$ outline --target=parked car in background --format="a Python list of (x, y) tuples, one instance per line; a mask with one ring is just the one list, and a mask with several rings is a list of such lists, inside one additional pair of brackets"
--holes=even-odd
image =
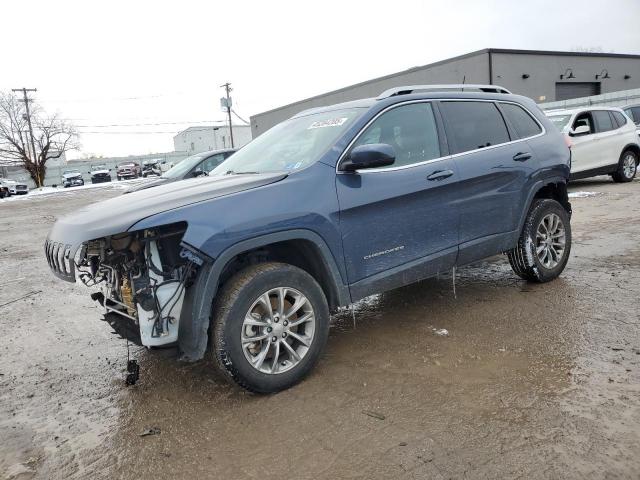
[(95, 184), (96, 183), (111, 182), (112, 179), (110, 173), (111, 169), (109, 169), (104, 163), (99, 165), (92, 165), (90, 171), (88, 172), (91, 176), (91, 183)]
[(571, 145), (572, 156), (571, 167), (571, 180), (601, 175), (610, 175), (615, 182), (629, 182), (635, 177), (640, 159), (640, 147), (635, 125), (620, 108), (608, 107), (596, 108), (596, 107), (569, 110), (549, 111), (545, 113), (551, 122), (566, 136)]
[(630, 105), (623, 107), (624, 113), (633, 121), (636, 126), (636, 131), (640, 137), (640, 104), (636, 105)]
[(61, 182), (63, 187), (67, 188), (75, 186), (84, 186), (84, 180), (82, 174), (79, 170), (75, 169), (71, 169), (69, 170), (64, 170), (62, 176)]
[(160, 161), (156, 159), (151, 160), (147, 160), (143, 161), (142, 172), (142, 177), (155, 176), (161, 176), (162, 172)]
[(92, 296), (105, 308), (105, 320), (122, 336), (147, 347), (178, 343), (182, 360), (199, 361), (207, 352), (226, 376), (248, 390), (265, 393), (289, 388), (310, 372), (321, 354), (329, 333), (329, 313), (369, 295), (393, 289), (505, 252), (515, 273), (526, 281), (549, 282), (560, 275), (568, 261), (571, 247), (570, 205), (567, 192), (571, 154), (563, 138), (533, 101), (495, 86), (400, 86), (373, 98), (307, 110), (265, 132), (205, 176), (190, 181), (170, 183), (93, 204), (56, 221), (44, 246), (50, 269), (61, 279), (106, 287)]
[(132, 162), (123, 162), (118, 164), (116, 168), (116, 175), (118, 181), (125, 179), (133, 179), (137, 178), (142, 175), (142, 170), (140, 164), (136, 162), (130, 161)]
[(25, 195), (29, 193), (29, 189), (27, 184), (25, 182), (12, 180), (5, 178), (0, 178), (0, 183), (6, 190), (7, 196), (16, 195)]
[(186, 158), (164, 173), (156, 180), (149, 182), (143, 183), (132, 188), (127, 193), (157, 186), (171, 182), (204, 176), (223, 162), (234, 153), (237, 149), (226, 149), (200, 153)]

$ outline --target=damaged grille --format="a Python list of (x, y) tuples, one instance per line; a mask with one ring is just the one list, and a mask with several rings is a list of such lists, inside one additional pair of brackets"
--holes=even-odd
[(49, 265), (54, 274), (61, 279), (71, 282), (75, 282), (75, 274), (73, 261), (70, 257), (71, 251), (71, 245), (66, 245), (60, 242), (56, 242), (48, 240), (45, 243), (45, 254)]

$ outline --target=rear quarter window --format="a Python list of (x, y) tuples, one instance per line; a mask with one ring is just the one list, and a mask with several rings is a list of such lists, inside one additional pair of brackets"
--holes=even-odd
[(525, 109), (518, 105), (509, 103), (501, 103), (500, 105), (503, 112), (507, 119), (515, 130), (519, 138), (528, 138), (539, 134), (543, 131), (540, 126)]
[(624, 126), (627, 122), (627, 118), (621, 113), (616, 111), (612, 111), (614, 118), (618, 125), (618, 127), (620, 127)]
[(441, 108), (446, 120), (448, 128), (448, 136), (452, 137), (452, 153), (460, 153), (509, 142), (510, 138), (505, 122), (496, 105), (492, 102), (458, 101), (446, 101), (441, 103)]

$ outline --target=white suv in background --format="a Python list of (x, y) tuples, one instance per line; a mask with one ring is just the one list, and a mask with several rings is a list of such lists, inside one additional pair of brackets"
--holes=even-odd
[(571, 175), (571, 180), (601, 175), (611, 175), (615, 182), (627, 182), (633, 180), (636, 174), (640, 155), (639, 141), (635, 125), (619, 108), (609, 107), (599, 108), (592, 107), (572, 110), (550, 111), (544, 113), (558, 129), (569, 137), (572, 152)]
[(636, 126), (636, 131), (640, 137), (640, 104), (635, 105), (629, 105), (621, 107), (626, 115), (634, 122)]

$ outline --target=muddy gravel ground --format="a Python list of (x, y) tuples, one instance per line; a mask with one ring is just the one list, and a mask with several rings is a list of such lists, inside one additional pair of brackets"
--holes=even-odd
[[(173, 349), (150, 351), (135, 346), (131, 353), (141, 364), (141, 381), (134, 387), (124, 386), (125, 343), (111, 334), (84, 287), (56, 280), (48, 269), (41, 246), (55, 218), (88, 203), (120, 193), (110, 188), (71, 192), (0, 203), (0, 305), (32, 292), (31, 296), (0, 307), (0, 477), (48, 479), (69, 478), (240, 478), (360, 478), (373, 479), (524, 478), (529, 479), (640, 478), (640, 180), (623, 186), (602, 178), (573, 184), (570, 191), (594, 193), (572, 199), (574, 243), (568, 267), (560, 279), (540, 286), (516, 279), (503, 256), (458, 270), (454, 297), (451, 274), (366, 299), (355, 306), (355, 324), (349, 311), (335, 315), (327, 350), (313, 373), (301, 384), (277, 395), (259, 396), (244, 393), (215, 374), (209, 360), (193, 365), (177, 363)], [(139, 435), (154, 428), (155, 435)]]

